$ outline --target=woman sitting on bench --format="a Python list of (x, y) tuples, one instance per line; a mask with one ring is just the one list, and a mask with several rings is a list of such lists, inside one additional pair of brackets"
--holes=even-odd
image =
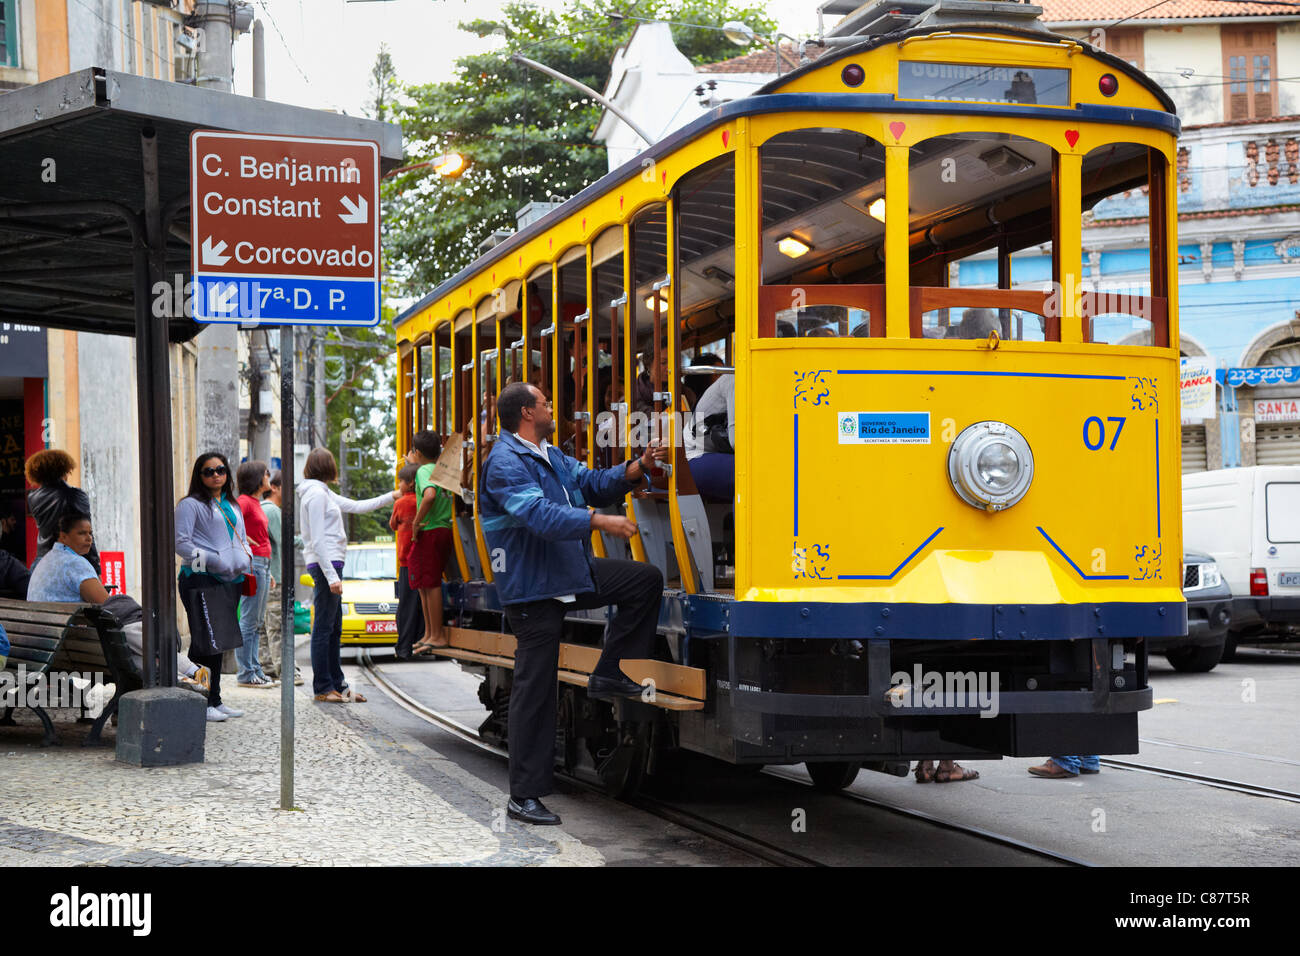
[[(27, 601), (39, 602), (87, 603), (101, 605), (110, 600), (110, 596), (86, 556), (94, 542), (90, 519), (84, 515), (69, 513), (59, 518), (58, 536), (51, 548), (34, 566), (28, 586)], [(139, 667), (143, 670), (142, 621), (138, 615), (133, 622), (122, 621), (128, 645)], [(185, 655), (177, 654), (177, 669), (183, 680), (197, 688), (208, 681), (206, 669), (196, 667)]]

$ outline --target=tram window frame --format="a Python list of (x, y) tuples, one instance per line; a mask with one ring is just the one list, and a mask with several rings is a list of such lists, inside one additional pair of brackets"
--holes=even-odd
[(430, 427), (433, 417), (433, 409), (435, 380), (430, 371), (433, 365), (433, 350), (430, 338), (423, 338), (415, 347), (416, 355), (418, 405), (417, 414), (417, 431)]
[[(668, 264), (667, 274), (671, 279), (669, 307), (663, 310), (680, 329), (719, 324), (734, 328), (737, 263), (735, 212), (738, 192), (745, 187), (737, 181), (738, 171), (735, 154), (729, 152), (695, 168), (675, 183), (672, 196), (673, 261)], [(703, 191), (710, 186), (721, 186), (713, 192), (721, 200), (710, 207)], [(659, 338), (671, 349), (673, 342), (666, 330)], [(686, 249), (688, 237), (694, 247), (706, 249), (700, 253)], [(706, 235), (723, 236), (722, 241), (708, 241)]]
[[(568, 248), (557, 260), (556, 283), (559, 305), (559, 319), (556, 330), (558, 349), (556, 372), (559, 383), (558, 392), (552, 399), (557, 430), (555, 444), (576, 459), (586, 460), (590, 442), (586, 433), (589, 425), (585, 418), (588, 410), (588, 375), (579, 375), (579, 368), (585, 370), (587, 359), (587, 334), (590, 324), (590, 304), (588, 296), (588, 248), (585, 243)], [(570, 382), (574, 388), (571, 396), (567, 387)], [(589, 317), (580, 322), (576, 320), (585, 314)]]
[[(871, 211), (885, 196), (886, 144), (862, 131), (839, 127), (804, 127), (779, 133), (758, 146), (757, 176), (760, 211), (757, 271), (759, 278), (758, 338), (880, 338), (885, 336), (885, 292), (883, 268), (884, 222)], [(836, 231), (853, 212), (861, 228), (848, 242), (827, 246), (845, 233)], [(779, 244), (793, 238), (808, 247), (805, 253), (791, 257)], [(838, 162), (822, 161), (820, 170), (803, 168), (835, 148), (842, 153)], [(794, 155), (778, 155), (781, 149), (789, 149)], [(798, 164), (787, 172), (785, 163)]]
[[(1114, 346), (1134, 333), (1149, 331), (1152, 346), (1170, 348), (1169, 295), (1170, 278), (1168, 265), (1169, 235), (1167, 213), (1169, 162), (1161, 151), (1146, 144), (1122, 140), (1099, 145), (1085, 153), (1081, 166), (1081, 214), (1095, 215), (1097, 205), (1122, 193), (1127, 197), (1134, 193), (1145, 197), (1145, 213), (1149, 226), (1150, 241), (1146, 249), (1147, 261), (1145, 271), (1146, 295), (1136, 294), (1122, 286), (1117, 292), (1108, 287), (1097, 289), (1097, 277), (1091, 277), (1080, 296), (1082, 339), (1085, 344)], [(1115, 189), (1101, 183), (1102, 173), (1118, 165), (1112, 158), (1121, 147), (1145, 151), (1145, 173), (1138, 179), (1121, 180)], [(1129, 318), (1129, 329), (1114, 328), (1115, 320), (1122, 317)], [(1128, 167), (1141, 166), (1136, 155), (1123, 162)], [(1114, 341), (1097, 341), (1100, 334)], [(1098, 256), (1099, 271), (1105, 254)]]
[(436, 375), (436, 430), (444, 441), (448, 440), (452, 431), (452, 416), (453, 392), (455, 385), (454, 361), (450, 344), (452, 331), (450, 322), (443, 322), (435, 326), (433, 333), (434, 354), (437, 360)]
[(417, 427), (418, 405), (419, 400), (416, 367), (418, 353), (415, 346), (409, 342), (399, 344), (399, 380), (401, 391), (401, 407), (405, 410), (403, 435), (404, 447), (410, 449)]
[[(529, 320), (527, 329), (528, 351), (527, 365), (529, 382), (539, 388), (549, 400), (553, 400), (552, 360), (554, 347), (553, 338), (554, 334), (553, 265), (548, 262), (537, 267), (530, 272), (525, 281), (529, 313)], [(532, 365), (534, 355), (538, 359), (537, 366)]]
[[(1052, 300), (1052, 290), (1061, 288), (1063, 271), (1069, 271), (1060, 256), (1060, 152), (1051, 144), (1010, 131), (984, 128), (957, 131), (927, 138), (914, 145), (909, 156), (909, 332), (912, 339), (980, 340), (994, 332), (1007, 341), (1060, 342), (1060, 315)], [(1041, 283), (1015, 288), (1012, 264), (1016, 253), (1046, 246), (1051, 259), (1050, 287), (1044, 291)], [(993, 249), (997, 263), (996, 287), (952, 285), (952, 266)], [(930, 176), (917, 175), (917, 170), (932, 168), (941, 184), (978, 184), (991, 180), (995, 188), (949, 200), (938, 188), (926, 194), (932, 213), (916, 199), (923, 183), (933, 186)], [(1039, 318), (1039, 335), (1026, 338), (1016, 332), (1025, 329), (1029, 315)], [(978, 323), (980, 335), (962, 332), (967, 318)], [(1033, 171), (1018, 188), (1011, 179)], [(1018, 161), (1032, 164), (1012, 170)], [(933, 324), (925, 318), (935, 314)]]
[[(594, 367), (589, 369), (590, 405), (592, 416), (591, 440), (592, 462), (595, 467), (609, 467), (621, 459), (622, 437), (617, 428), (617, 415), (611, 425), (605, 416), (614, 413), (617, 402), (614, 391), (621, 383), (626, 388), (623, 371), (623, 351), (626, 347), (624, 328), (627, 305), (630, 300), (626, 287), (627, 259), (626, 229), (621, 223), (608, 226), (593, 238), (590, 262), (592, 295), (590, 327), (594, 345), (591, 350), (594, 358)], [(609, 384), (603, 385), (601, 359), (602, 351), (609, 356)], [(601, 350), (602, 343), (607, 343), (608, 349)]]

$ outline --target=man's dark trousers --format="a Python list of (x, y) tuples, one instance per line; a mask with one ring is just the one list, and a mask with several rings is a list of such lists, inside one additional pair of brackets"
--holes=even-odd
[(423, 638), (425, 630), (422, 609), (418, 592), (412, 589), (409, 584), (409, 572), (407, 566), (402, 566), (399, 571), (396, 590), (398, 601), (396, 620), (398, 635), (395, 650), (396, 655), (403, 658), (408, 658), (412, 655), (414, 644)]
[(618, 610), (606, 628), (601, 656), (593, 674), (614, 679), (623, 676), (618, 661), (651, 657), (663, 590), (662, 573), (653, 565), (632, 561), (595, 558), (592, 563), (597, 591), (577, 596), (576, 603), (567, 604), (553, 599), (509, 605), (504, 609), (517, 641), (508, 722), (509, 771), (512, 797), (537, 798), (552, 793), (556, 727), (558, 652), (566, 610), (615, 605)]

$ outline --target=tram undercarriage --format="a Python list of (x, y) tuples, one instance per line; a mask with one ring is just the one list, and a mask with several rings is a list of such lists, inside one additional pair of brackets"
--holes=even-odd
[[(667, 707), (649, 684), (643, 701), (600, 702), (589, 699), (579, 682), (560, 683), (555, 762), (570, 773), (586, 767), (615, 795), (631, 794), (649, 778), (670, 778), (683, 754), (697, 754), (742, 767), (807, 763), (816, 784), (832, 790), (850, 783), (860, 767), (896, 774), (906, 773), (909, 761), (920, 759), (992, 759), (1072, 753), (1137, 753), (1137, 711), (1151, 707), (1146, 645), (1142, 639), (926, 641), (693, 637), (662, 629), (656, 656), (703, 671), (706, 693), (695, 710)], [(463, 659), (461, 664), (485, 675), (478, 695), (489, 712), (479, 732), (506, 746), (511, 667)], [(604, 614), (567, 620), (564, 644), (598, 648)], [(462, 617), (462, 624), (481, 632), (502, 630), (502, 616), (482, 610)]]

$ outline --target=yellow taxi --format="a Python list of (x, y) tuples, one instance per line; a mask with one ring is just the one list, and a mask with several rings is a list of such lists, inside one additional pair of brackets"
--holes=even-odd
[[(355, 543), (348, 546), (341, 576), (343, 584), (342, 603), (343, 614), (341, 644), (355, 646), (394, 646), (397, 639), (397, 605), (396, 590), (397, 570), (395, 545), (390, 541), (378, 540), (372, 543)], [(311, 577), (304, 574), (302, 583), (311, 585)]]

